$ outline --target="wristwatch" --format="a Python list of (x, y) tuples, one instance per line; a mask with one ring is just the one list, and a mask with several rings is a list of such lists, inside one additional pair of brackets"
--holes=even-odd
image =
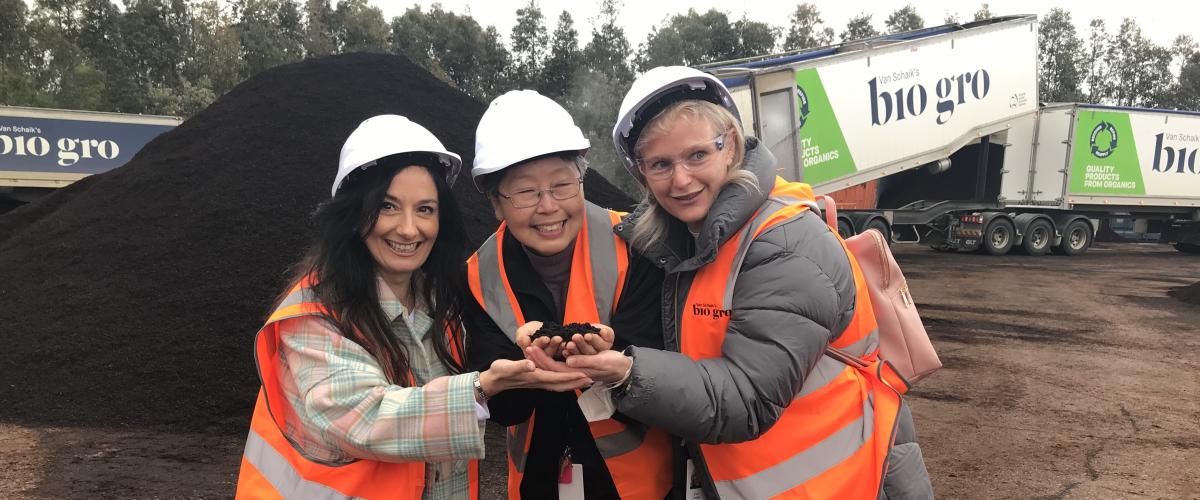
[(480, 373), (477, 372), (475, 376), (473, 381), (473, 385), (475, 392), (475, 398), (478, 403), (486, 403), (489, 397), (483, 389), (481, 384)]

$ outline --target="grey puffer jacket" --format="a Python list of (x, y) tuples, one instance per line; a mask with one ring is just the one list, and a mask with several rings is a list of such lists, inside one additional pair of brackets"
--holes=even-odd
[[(695, 361), (679, 352), (681, 310), (696, 270), (714, 261), (719, 245), (736, 233), (766, 200), (775, 182), (775, 158), (753, 138), (747, 140), (745, 168), (756, 175), (761, 190), (752, 193), (735, 184), (726, 185), (717, 196), (699, 235), (694, 239), (682, 223), (674, 219), (666, 240), (638, 249), (667, 272), (662, 291), (664, 350), (633, 347), (630, 352), (634, 360), (629, 388), (614, 397), (618, 411), (634, 419), (662, 429), (692, 443), (732, 443), (755, 439), (769, 429), (796, 396), (826, 347), (852, 321), (855, 305), (855, 288), (851, 265), (841, 244), (817, 215), (810, 212), (767, 230), (751, 243), (733, 292), (730, 319), (722, 347), (723, 357)], [(644, 206), (630, 215), (614, 229), (623, 239), (631, 240), (633, 222), (642, 215)]]

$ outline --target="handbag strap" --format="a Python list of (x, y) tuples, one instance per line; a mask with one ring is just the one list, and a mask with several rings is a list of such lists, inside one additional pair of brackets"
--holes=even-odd
[(836, 232), (837, 230), (837, 208), (835, 200), (827, 195), (818, 195), (815, 200), (806, 200), (801, 203), (807, 206), (815, 213), (824, 218), (827, 225)]
[(825, 351), (826, 355), (847, 365), (859, 368), (865, 368), (870, 365), (861, 359), (833, 346), (826, 346)]

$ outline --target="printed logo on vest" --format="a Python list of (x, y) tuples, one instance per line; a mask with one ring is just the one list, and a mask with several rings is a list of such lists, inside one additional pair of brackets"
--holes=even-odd
[(712, 319), (718, 319), (730, 316), (730, 309), (722, 309), (718, 306), (711, 304), (699, 303), (697, 304), (692, 304), (692, 315), (700, 317), (708, 317)]

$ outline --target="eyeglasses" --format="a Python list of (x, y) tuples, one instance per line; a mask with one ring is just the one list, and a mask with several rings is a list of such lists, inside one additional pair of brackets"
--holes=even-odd
[(717, 154), (724, 150), (727, 131), (718, 135), (709, 141), (695, 145), (686, 149), (686, 155), (683, 159), (660, 158), (639, 158), (635, 160), (638, 169), (648, 180), (664, 180), (671, 177), (677, 164), (681, 164), (687, 172), (692, 173), (702, 171), (717, 163)]
[(542, 193), (548, 193), (556, 200), (562, 201), (573, 198), (579, 194), (582, 182), (581, 178), (569, 181), (556, 183), (549, 188), (540, 190), (536, 189), (525, 189), (507, 194), (497, 192), (498, 195), (508, 200), (514, 208), (526, 208), (535, 206), (540, 202)]

